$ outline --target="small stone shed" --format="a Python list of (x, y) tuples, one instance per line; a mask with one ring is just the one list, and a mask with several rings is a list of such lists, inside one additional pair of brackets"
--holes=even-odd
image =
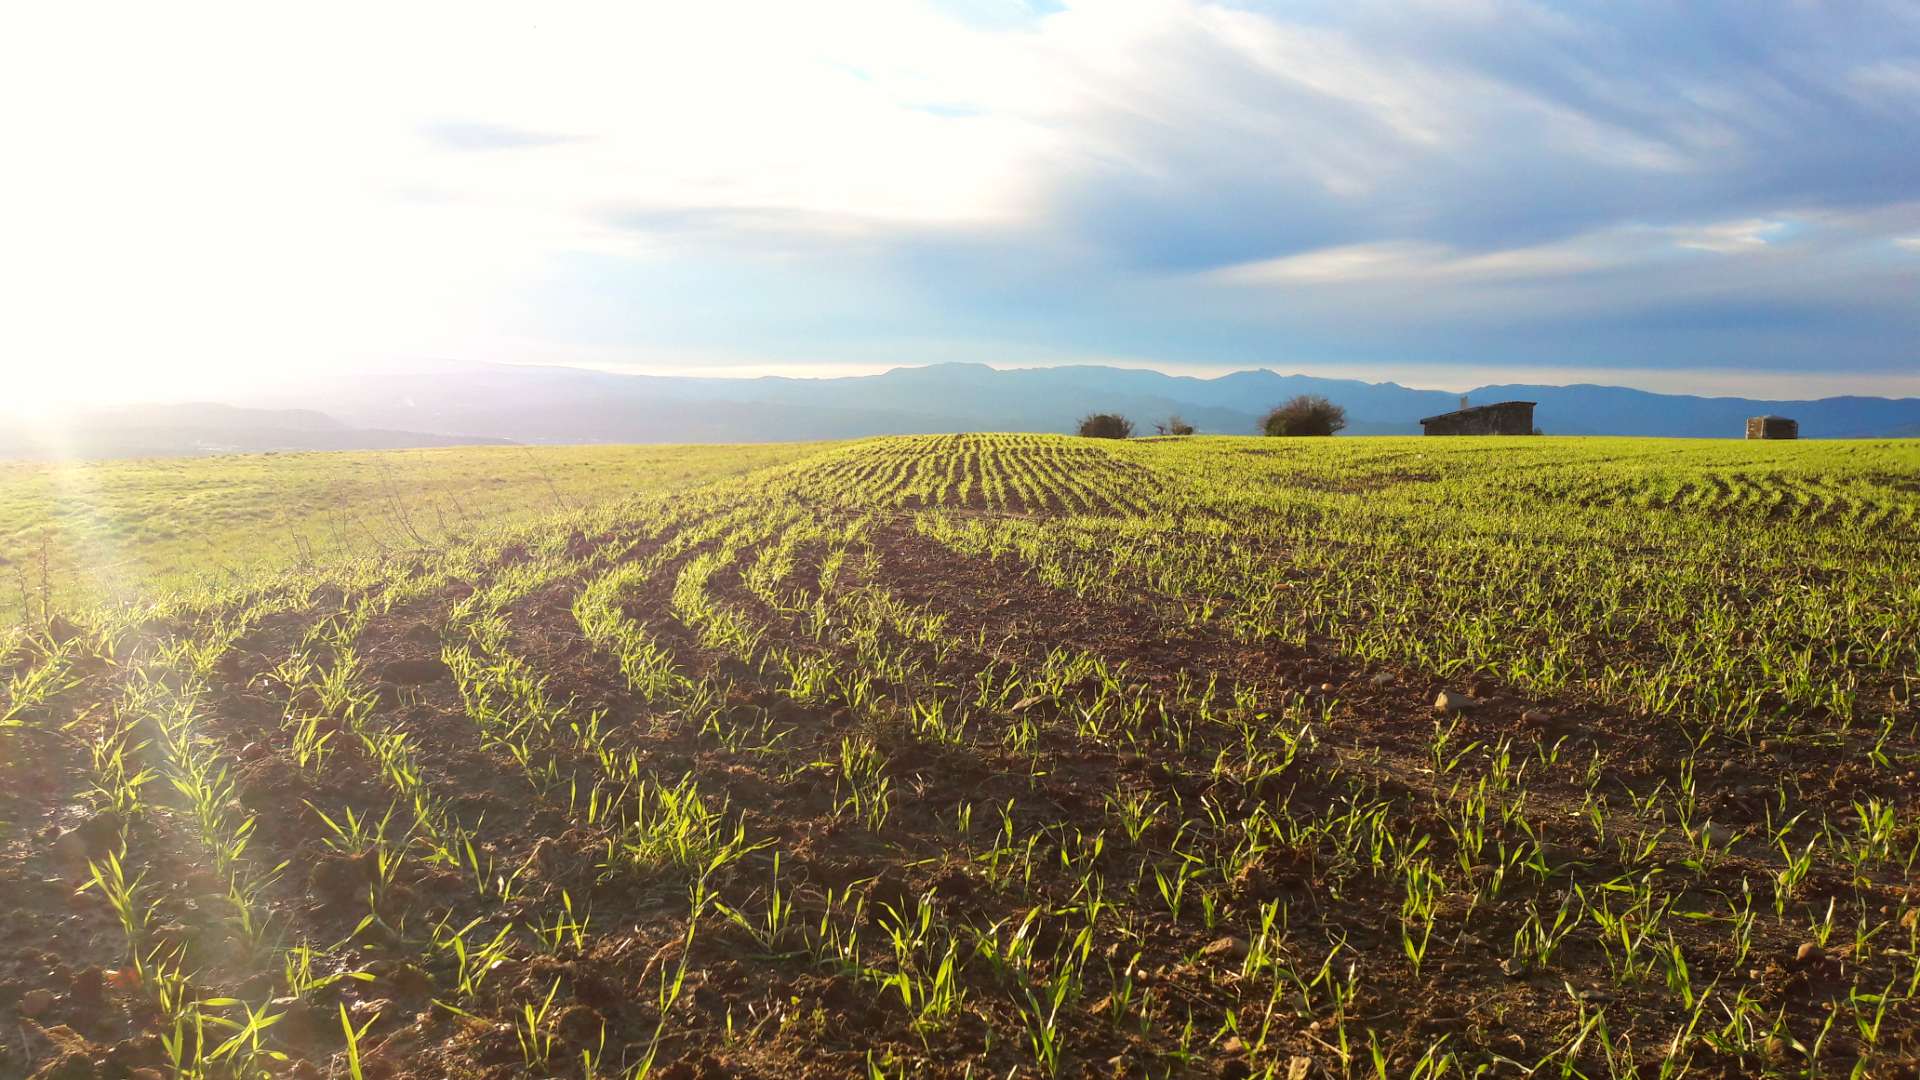
[(1533, 414), (1536, 403), (1529, 401), (1507, 401), (1461, 409), (1420, 420), (1425, 435), (1529, 435), (1534, 433)]
[(1773, 415), (1767, 415), (1748, 418), (1746, 425), (1746, 439), (1796, 439), (1798, 435), (1797, 421), (1790, 418)]

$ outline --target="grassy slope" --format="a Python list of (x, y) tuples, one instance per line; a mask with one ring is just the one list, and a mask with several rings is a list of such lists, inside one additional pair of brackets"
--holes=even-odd
[(19, 619), (25, 595), (37, 606), (45, 577), (57, 605), (92, 598), (109, 598), (201, 575), (287, 566), (306, 554), (321, 559), (411, 543), (410, 530), (431, 539), (475, 521), (501, 523), (632, 493), (661, 492), (798, 458), (819, 444), (758, 444), (733, 446), (462, 447), (395, 451), (259, 454), (96, 462), (0, 462), (0, 623)]

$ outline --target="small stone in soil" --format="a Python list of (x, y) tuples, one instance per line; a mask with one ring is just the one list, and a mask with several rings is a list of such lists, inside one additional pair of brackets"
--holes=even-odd
[(1461, 693), (1447, 690), (1441, 690), (1434, 701), (1434, 708), (1438, 711), (1444, 713), (1459, 713), (1469, 708), (1473, 703), (1471, 698)]
[(1244, 938), (1236, 936), (1227, 936), (1214, 940), (1201, 950), (1201, 955), (1211, 957), (1229, 956), (1235, 959), (1245, 959), (1250, 949), (1250, 943)]

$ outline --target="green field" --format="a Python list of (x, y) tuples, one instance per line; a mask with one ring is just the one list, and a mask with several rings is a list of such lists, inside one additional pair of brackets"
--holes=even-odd
[[(1912, 1076), (1920, 1059), (1920, 443), (1481, 438), (1099, 440), (968, 434), (745, 448), (627, 448), (227, 459), (94, 467), (84, 480), (24, 471), (4, 517), (20, 535), (58, 506), (67, 571), (117, 596), (12, 630), (0, 669), (0, 899), (24, 948), (0, 957), (0, 1074), (441, 1077), (1447, 1077)], [(203, 542), (236, 569), (183, 583)], [(339, 537), (307, 558), (280, 534)], [(93, 577), (89, 550), (126, 559)]]
[(0, 622), (15, 621), (27, 607), (138, 595), (143, 590), (209, 575), (231, 578), (252, 571), (439, 542), (450, 535), (642, 492), (663, 492), (793, 458), (811, 449), (803, 443), (740, 446), (478, 447), (400, 451), (236, 455), (104, 462), (0, 462)]

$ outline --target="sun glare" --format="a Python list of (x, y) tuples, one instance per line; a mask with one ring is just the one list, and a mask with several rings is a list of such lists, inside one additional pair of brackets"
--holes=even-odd
[(16, 422), (38, 424), (59, 413), (83, 404), (86, 396), (84, 387), (70, 375), (50, 365), (45, 367), (23, 365), (21, 369), (7, 374), (7, 394), (0, 402), (0, 414)]

